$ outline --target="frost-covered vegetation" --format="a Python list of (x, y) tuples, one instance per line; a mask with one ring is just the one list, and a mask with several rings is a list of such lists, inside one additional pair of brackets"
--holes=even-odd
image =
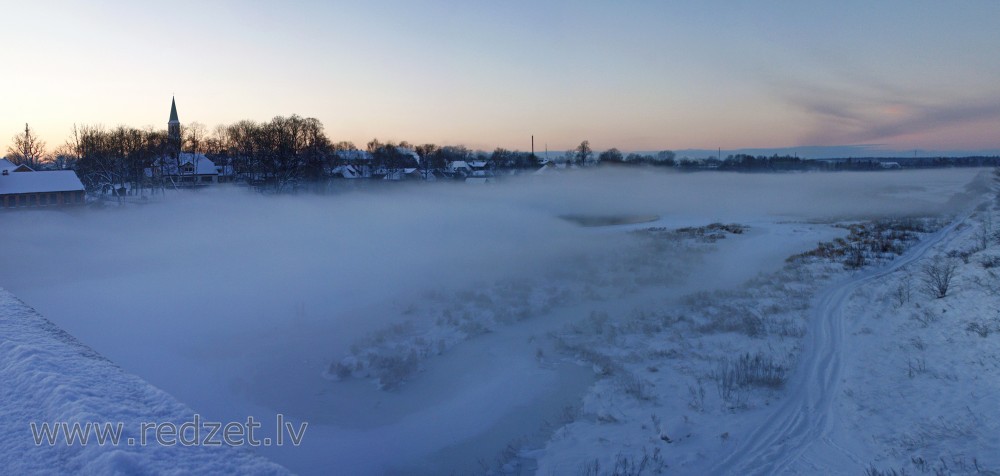
[(729, 234), (742, 234), (747, 227), (735, 224), (724, 225), (716, 223), (701, 227), (686, 227), (681, 229), (651, 228), (629, 232), (623, 242), (599, 255), (578, 255), (545, 275), (533, 279), (508, 280), (450, 293), (432, 292), (425, 294), (420, 302), (407, 305), (401, 312), (406, 320), (378, 330), (351, 345), (350, 354), (331, 363), (328, 375), (333, 378), (373, 378), (382, 389), (396, 389), (419, 370), (421, 360), (443, 353), (459, 343), (519, 322), (546, 314), (557, 308), (590, 300), (597, 301), (620, 298), (647, 286), (668, 286), (678, 283), (694, 263), (711, 248), (711, 244)]
[[(938, 219), (909, 218), (845, 224), (848, 236), (819, 244), (814, 250), (791, 257), (781, 270), (756, 277), (737, 289), (692, 293), (666, 309), (634, 309), (628, 317), (594, 313), (587, 319), (552, 335), (563, 350), (592, 366), (600, 378), (587, 395), (581, 418), (558, 430), (546, 450), (555, 455), (583, 445), (589, 455), (603, 455), (580, 466), (581, 473), (612, 474), (620, 461), (639, 461), (670, 448), (659, 469), (670, 467), (705, 468), (700, 450), (707, 444), (720, 445), (724, 452), (732, 433), (740, 427), (733, 415), (770, 406), (782, 400), (784, 384), (796, 367), (810, 316), (812, 299), (819, 289), (859, 268), (886, 262), (904, 251), (924, 235), (942, 226)], [(651, 416), (671, 415), (670, 421), (651, 429), (633, 431)], [(556, 456), (542, 461), (543, 471), (568, 462)], [(696, 236), (713, 236), (707, 229), (695, 231)]]
[[(898, 271), (889, 279), (858, 291), (851, 301), (849, 326), (854, 337), (849, 349), (857, 355), (846, 375), (843, 404), (839, 408), (845, 425), (870, 444), (858, 455), (870, 461), (866, 474), (995, 474), (1000, 468), (1000, 447), (995, 437), (1000, 431), (1000, 424), (995, 417), (995, 400), (987, 396), (1000, 393), (1000, 292), (1000, 279), (995, 270), (995, 258), (1000, 252), (1000, 235), (994, 225), (1000, 213), (1000, 194), (995, 201), (979, 207), (955, 234), (921, 261)], [(894, 290), (908, 288), (911, 281), (924, 282), (923, 292), (901, 295)]]

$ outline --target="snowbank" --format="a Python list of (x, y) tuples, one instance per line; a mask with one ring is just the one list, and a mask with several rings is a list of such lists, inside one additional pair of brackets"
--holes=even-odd
[[(1000, 236), (995, 225), (999, 203), (990, 208), (983, 207), (950, 237), (923, 259), (901, 269), (887, 279), (856, 291), (846, 309), (849, 337), (845, 343), (845, 354), (853, 357), (844, 371), (843, 396), (836, 407), (834, 439), (849, 455), (869, 468), (871, 474), (925, 474), (992, 474), (1000, 465), (1000, 421), (997, 417), (996, 397), (1000, 392), (1000, 281), (994, 256), (1000, 255)], [(943, 299), (925, 287), (928, 267), (947, 260), (956, 265), (954, 280)]]
[[(226, 473), (253, 474), (288, 474), (287, 470), (253, 454), (248, 448), (191, 446), (128, 445), (126, 439), (133, 438), (138, 442), (141, 422), (173, 422), (178, 425), (193, 419), (193, 412), (171, 396), (123, 370), (51, 323), (5, 290), (0, 289), (0, 430), (0, 465), (7, 474), (132, 474), (139, 473), (162, 474)], [(124, 423), (121, 444), (97, 444), (92, 435), (88, 444), (67, 444), (64, 440), (36, 445), (30, 425), (35, 424), (62, 422), (85, 424), (89, 422), (120, 422)]]

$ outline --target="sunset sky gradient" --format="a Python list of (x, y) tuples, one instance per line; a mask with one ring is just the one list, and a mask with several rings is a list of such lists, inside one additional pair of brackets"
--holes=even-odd
[(532, 133), (538, 149), (565, 150), (587, 138), (597, 150), (614, 147), (625, 150), (751, 148), (872, 144), (897, 150), (1000, 150), (1000, 1), (695, 1), (330, 1), (12, 1), (2, 0), (5, 20), (0, 28), (0, 154), (27, 121), (52, 148), (67, 140), (74, 123), (166, 128), (171, 95), (176, 94), (181, 123), (196, 121), (209, 126), (245, 119), (264, 121), (278, 115), (297, 114), (321, 119), (332, 141), (349, 140), (360, 146), (372, 138), (529, 150)]

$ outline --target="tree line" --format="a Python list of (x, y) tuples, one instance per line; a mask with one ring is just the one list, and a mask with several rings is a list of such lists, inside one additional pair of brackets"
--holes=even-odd
[[(397, 179), (402, 171), (416, 171), (424, 180), (449, 169), (450, 164), (473, 163), (490, 174), (515, 173), (520, 170), (533, 170), (551, 161), (547, 157), (498, 147), (491, 152), (470, 149), (461, 145), (414, 144), (373, 139), (361, 149), (349, 141), (332, 142), (319, 119), (294, 115), (277, 117), (265, 122), (247, 120), (216, 126), (211, 132), (202, 124), (195, 122), (182, 127), (179, 145), (163, 130), (119, 126), (111, 129), (91, 125), (75, 126), (69, 139), (50, 153), (27, 123), (23, 132), (15, 135), (6, 157), (15, 164), (24, 164), (34, 169), (73, 169), (89, 191), (113, 189), (154, 190), (168, 187), (166, 169), (178, 167), (184, 158), (196, 161), (203, 156), (222, 168), (227, 176), (262, 189), (283, 192), (325, 182), (341, 167), (349, 166), (365, 170), (370, 177)], [(613, 147), (597, 154), (585, 139), (576, 147), (551, 160), (574, 168), (601, 165), (669, 167), (681, 170), (777, 171), (830, 170), (869, 170), (883, 168), (883, 160), (876, 158), (836, 160), (808, 160), (790, 156), (756, 156), (741, 154), (701, 159), (677, 158), (674, 152), (667, 150), (651, 153), (624, 153)], [(976, 166), (1000, 166), (1000, 157), (967, 157), (899, 160), (909, 167)]]
[[(74, 126), (71, 137), (50, 153), (28, 124), (12, 141), (7, 158), (16, 164), (25, 164), (34, 169), (74, 169), (88, 190), (153, 190), (170, 186), (165, 179), (170, 174), (154, 172), (177, 167), (184, 161), (206, 157), (235, 179), (261, 188), (282, 192), (326, 181), (339, 166), (363, 167), (376, 177), (393, 178), (402, 170), (417, 170), (424, 179), (456, 163), (478, 164), (493, 173), (538, 168), (546, 160), (534, 154), (499, 147), (491, 152), (473, 150), (461, 145), (414, 144), (373, 139), (360, 149), (349, 141), (333, 142), (326, 134), (322, 123), (317, 119), (293, 115), (287, 117), (279, 116), (265, 122), (246, 120), (217, 126), (211, 132), (199, 122), (182, 127), (179, 145), (163, 130), (118, 126), (110, 129), (99, 125)], [(568, 152), (571, 162), (580, 166), (594, 165), (594, 155), (588, 141), (583, 141), (577, 149)]]

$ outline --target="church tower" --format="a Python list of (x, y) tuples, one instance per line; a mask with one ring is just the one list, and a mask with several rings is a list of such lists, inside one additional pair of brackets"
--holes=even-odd
[(168, 139), (170, 147), (170, 153), (175, 158), (179, 157), (181, 146), (181, 138), (180, 123), (178, 117), (175, 101), (172, 96), (170, 116), (168, 123)]

